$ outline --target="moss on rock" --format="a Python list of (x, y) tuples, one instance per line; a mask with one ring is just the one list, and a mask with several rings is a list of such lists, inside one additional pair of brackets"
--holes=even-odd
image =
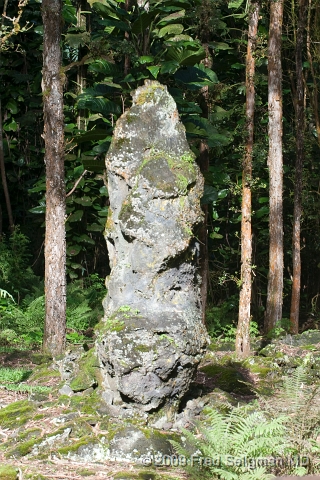
[(15, 402), (0, 410), (0, 424), (2, 428), (9, 428), (16, 427), (20, 426), (24, 424), (31, 418), (35, 408), (33, 404), (27, 400), (22, 400), (24, 401), (19, 401)]
[(12, 448), (6, 452), (5, 456), (8, 458), (15, 457), (13, 458), (21, 457), (25, 456), (31, 452), (34, 446), (38, 441), (38, 439), (37, 438), (33, 438), (25, 442), (19, 443), (13, 448)]
[(223, 366), (216, 364), (213, 364), (202, 367), (200, 370), (208, 377), (215, 380), (215, 386), (227, 392), (233, 392), (233, 393), (246, 395), (252, 393), (248, 386), (243, 383), (247, 381), (242, 374), (238, 371), (236, 367), (228, 365)]
[(12, 466), (3, 464), (0, 464), (0, 479), (3, 480), (16, 480), (17, 478), (17, 469)]
[(94, 349), (91, 349), (80, 359), (78, 372), (75, 378), (71, 381), (70, 386), (74, 392), (79, 392), (85, 390), (98, 384), (97, 378), (99, 374), (99, 365)]

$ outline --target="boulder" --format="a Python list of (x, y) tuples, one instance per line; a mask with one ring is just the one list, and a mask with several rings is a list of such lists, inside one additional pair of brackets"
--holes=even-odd
[(168, 92), (166, 87), (155, 81), (146, 81), (144, 86), (137, 89), (133, 94), (133, 105), (117, 122), (106, 160), (110, 206), (105, 234), (112, 271), (106, 283), (108, 290), (104, 303), (105, 316), (97, 329), (96, 349), (103, 379), (104, 397), (109, 404), (134, 407), (146, 412), (153, 411), (166, 404), (177, 405), (188, 389), (207, 344), (207, 333), (202, 321), (200, 290), (201, 282), (199, 271), (199, 243), (197, 239), (197, 231), (203, 219), (200, 201), (203, 191), (203, 179), (186, 139), (185, 129), (180, 121), (175, 102)]

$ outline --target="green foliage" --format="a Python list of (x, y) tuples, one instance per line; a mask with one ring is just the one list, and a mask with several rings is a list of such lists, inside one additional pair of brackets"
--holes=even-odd
[(206, 313), (206, 324), (209, 335), (213, 338), (222, 337), (227, 340), (231, 340), (235, 339), (237, 317), (238, 311), (238, 300), (236, 296), (233, 296), (224, 302), (219, 306), (208, 306)]
[(0, 367), (0, 384), (7, 383), (17, 383), (21, 382), (25, 380), (29, 377), (32, 372), (30, 370), (19, 368), (15, 368), (15, 369), (4, 367)]
[(31, 255), (29, 251), (29, 247), (30, 241), (27, 236), (20, 231), (19, 227), (16, 227), (13, 233), (8, 238), (5, 236), (0, 237), (0, 285), (6, 288), (6, 292), (1, 288), (1, 298), (9, 299), (15, 297), (17, 298), (18, 304), (25, 294), (30, 291), (30, 285), (35, 285), (39, 284), (39, 280), (33, 272), (30, 266), (30, 259)]
[(290, 320), (291, 319), (286, 318), (282, 318), (276, 325), (273, 329), (271, 329), (267, 336), (269, 339), (278, 338), (285, 335), (290, 332), (291, 325)]
[[(265, 467), (254, 465), (254, 459), (261, 457), (278, 456), (285, 451), (285, 437), (284, 416), (270, 420), (261, 411), (254, 411), (249, 407), (237, 407), (226, 413), (221, 413), (211, 408), (206, 410), (208, 426), (197, 425), (200, 435), (195, 435), (185, 429), (184, 434), (187, 440), (192, 446), (198, 457), (209, 458), (213, 459), (211, 466), (199, 468), (199, 461), (196, 468), (191, 470), (194, 479), (202, 479), (204, 473), (209, 470), (211, 474), (225, 480), (260, 480), (272, 478)], [(179, 454), (189, 456), (188, 452), (176, 442), (172, 441), (172, 443)], [(243, 459), (238, 466), (235, 459)]]
[[(67, 286), (67, 310), (66, 314), (68, 334), (68, 339), (72, 342), (82, 342), (85, 340), (83, 332), (92, 327), (99, 321), (103, 313), (101, 302), (106, 292), (103, 280), (98, 275), (94, 274), (83, 280), (77, 280)], [(30, 293), (19, 306), (10, 302), (0, 312), (0, 343), (4, 345), (11, 345), (24, 346), (42, 343), (44, 323), (45, 309), (45, 299), (43, 295), (34, 298)]]
[(319, 462), (320, 448), (318, 441), (320, 430), (320, 407), (319, 400), (320, 388), (319, 381), (311, 367), (309, 355), (304, 358), (304, 364), (295, 369), (290, 376), (285, 376), (282, 388), (276, 398), (276, 406), (270, 404), (265, 399), (265, 407), (271, 410), (272, 415), (286, 415), (288, 452), (293, 456), (299, 455), (308, 457), (310, 463), (305, 467), (301, 467), (296, 473), (300, 475), (306, 474), (312, 472), (320, 473), (320, 466)]
[[(308, 473), (320, 473), (319, 457), (320, 449), (318, 441), (320, 430), (319, 382), (315, 377), (310, 364), (310, 359), (307, 355), (303, 365), (294, 370), (290, 375), (285, 377), (282, 386), (272, 397), (260, 397), (258, 402), (245, 406), (229, 407), (227, 413), (206, 407), (204, 420), (196, 424), (196, 433), (184, 430), (186, 448), (177, 442), (172, 442), (177, 453), (190, 459), (190, 452), (194, 452), (193, 465), (189, 465), (187, 470), (192, 479), (217, 478), (228, 480), (274, 478), (275, 474), (290, 474), (302, 476)], [(297, 461), (298, 457), (308, 459), (308, 463), (302, 464)], [(277, 461), (277, 460), (292, 458), (292, 462)], [(265, 459), (264, 465), (257, 462), (259, 458)]]

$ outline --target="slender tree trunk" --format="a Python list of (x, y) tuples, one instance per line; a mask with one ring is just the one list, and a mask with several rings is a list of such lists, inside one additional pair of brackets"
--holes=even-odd
[(61, 40), (61, 16), (62, 0), (42, 0), (42, 13), (44, 29), (43, 62), (43, 78), (42, 87), (43, 91), (44, 119), (45, 158), (46, 168), (46, 223), (45, 246), (45, 285), (46, 311), (43, 350), (54, 356), (62, 354), (65, 348), (66, 311), (66, 252), (65, 229), (65, 192), (64, 169), (64, 128), (63, 105), (63, 79), (61, 68), (62, 61), (60, 44)]
[[(208, 230), (207, 232), (208, 224), (208, 204), (203, 204), (202, 208), (204, 215), (203, 223), (199, 230), (198, 234), (198, 238), (200, 242), (200, 250), (199, 269), (202, 281), (201, 286), (201, 291), (200, 293), (201, 299), (202, 317), (202, 321), (205, 325), (206, 312), (206, 308), (208, 292), (209, 265), (208, 258)], [(198, 163), (200, 167), (202, 173), (209, 172), (209, 148), (207, 142), (203, 139), (200, 144), (199, 152), (200, 152)]]
[(2, 119), (1, 98), (0, 101), (0, 166), (1, 176), (4, 193), (6, 203), (7, 213), (8, 213), (9, 227), (10, 231), (13, 232), (14, 230), (14, 224), (12, 211), (10, 198), (9, 191), (7, 183), (5, 167), (4, 154), (3, 140), (3, 136), (2, 131), (3, 133), (2, 124)]
[(242, 209), (241, 232), (241, 286), (239, 302), (239, 312), (238, 325), (236, 339), (236, 353), (239, 358), (244, 358), (250, 355), (250, 323), (252, 284), (252, 239), (251, 218), (252, 214), (251, 195), (252, 165), (252, 157), (254, 134), (255, 87), (254, 81), (255, 65), (255, 61), (254, 52), (256, 44), (260, 4), (256, 2), (250, 5), (246, 67), (246, 107), (247, 137), (246, 150), (243, 163), (242, 184)]
[(269, 177), (269, 233), (270, 237), (269, 254), (269, 269), (267, 299), (265, 319), (265, 332), (267, 333), (275, 327), (277, 323), (282, 317), (283, 291), (283, 199), (282, 199), (283, 187), (282, 131), (283, 133), (282, 120), (282, 75), (281, 52), (282, 43), (281, 38), (282, 33), (283, 7), (284, 0), (270, 0), (270, 21), (268, 51), (268, 94), (269, 126), (268, 130), (269, 136), (269, 153), (268, 157)]
[(314, 65), (313, 58), (311, 50), (311, 20), (312, 0), (309, 0), (308, 9), (307, 32), (307, 56), (309, 64), (310, 71), (312, 79), (313, 85), (312, 93), (310, 94), (310, 98), (313, 110), (314, 120), (315, 120), (316, 128), (318, 143), (320, 146), (320, 121), (318, 103), (318, 82), (316, 73), (314, 69)]
[[(5, 166), (4, 156), (3, 137), (2, 112), (1, 102), (0, 98), (0, 164), (1, 176), (4, 193), (6, 204), (9, 222), (9, 228), (12, 233), (14, 229), (14, 225), (11, 204), (9, 192), (7, 184)], [(8, 0), (4, 0), (3, 13), (1, 20), (1, 31), (4, 23), (4, 18), (6, 15), (6, 11), (8, 3)], [(3, 39), (0, 39), (0, 59), (1, 61), (2, 40), (4, 44)], [(1, 236), (2, 234), (2, 209), (1, 211)]]
[(293, 279), (290, 317), (291, 333), (298, 334), (299, 324), (300, 291), (301, 287), (301, 253), (300, 239), (302, 206), (302, 192), (303, 184), (302, 179), (304, 159), (304, 140), (305, 120), (304, 97), (303, 60), (303, 56), (304, 34), (306, 26), (306, 22), (307, 0), (299, 0), (299, 15), (296, 40), (296, 50), (295, 54), (296, 60), (296, 96), (295, 100), (296, 130), (296, 158), (295, 173), (294, 196), (293, 233)]
[[(208, 293), (209, 268), (208, 253), (208, 205), (203, 203), (202, 208), (204, 215), (203, 223), (198, 232), (198, 238), (200, 242), (200, 248), (199, 271), (202, 279), (200, 295), (201, 297), (202, 320), (205, 325), (206, 319), (206, 309)], [(202, 139), (200, 143), (199, 152), (198, 164), (203, 175), (209, 171), (210, 161), (210, 150), (206, 140)], [(202, 116), (205, 118), (209, 118), (209, 90), (208, 86), (204, 86), (201, 91), (200, 106), (202, 110)], [(211, 69), (212, 63), (212, 59), (210, 55), (208, 45), (209, 39), (205, 34), (202, 43), (206, 51), (206, 57), (204, 61), (204, 66)]]
[[(86, 15), (82, 14), (82, 11), (86, 10), (87, 2), (83, 0), (78, 0), (77, 7), (77, 26), (79, 29), (83, 29), (87, 31), (87, 19)], [(78, 94), (82, 94), (86, 86), (86, 81), (87, 65), (82, 64), (77, 67), (77, 76)], [(77, 126), (79, 130), (86, 130), (86, 121), (84, 117), (84, 110), (78, 110), (77, 119)], [(82, 60), (81, 59), (81, 47), (78, 48), (78, 61)], [(82, 151), (78, 151), (79, 157)]]

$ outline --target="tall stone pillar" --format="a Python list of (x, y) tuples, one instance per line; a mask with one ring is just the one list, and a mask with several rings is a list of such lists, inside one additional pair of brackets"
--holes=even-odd
[(203, 219), (199, 201), (203, 191), (203, 180), (186, 139), (185, 129), (180, 121), (175, 102), (168, 92), (166, 87), (155, 81), (146, 81), (144, 86), (133, 92), (133, 106), (121, 116), (116, 125), (111, 145), (106, 158), (110, 207), (105, 234), (112, 269), (107, 284), (108, 293), (104, 301), (105, 316), (100, 326), (96, 346), (103, 377), (104, 398), (107, 403), (124, 406), (130, 404), (146, 412), (155, 410), (167, 404), (177, 405), (188, 389), (207, 342), (207, 335), (201, 319), (199, 263), (199, 244), (197, 240), (197, 228)]

